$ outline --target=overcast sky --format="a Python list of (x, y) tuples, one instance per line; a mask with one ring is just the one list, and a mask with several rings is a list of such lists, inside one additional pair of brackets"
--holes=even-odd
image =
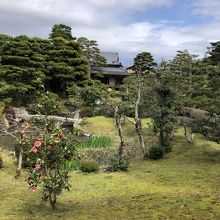
[(13, 36), (24, 34), (31, 36), (47, 37), (53, 24), (58, 23), (63, 23), (72, 27), (73, 36), (84, 36), (98, 41), (101, 50), (106, 51), (118, 51), (124, 65), (128, 65), (132, 64), (133, 59), (136, 54), (143, 51), (148, 51), (152, 53), (157, 61), (162, 58), (169, 59), (173, 57), (177, 50), (189, 49), (190, 52), (203, 56), (210, 41), (215, 41), (220, 40), (220, 0), (0, 0), (0, 33), (8, 34)]

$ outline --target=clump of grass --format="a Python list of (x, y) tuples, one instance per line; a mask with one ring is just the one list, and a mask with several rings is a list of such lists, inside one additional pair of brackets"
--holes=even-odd
[(93, 136), (89, 141), (84, 143), (80, 143), (76, 148), (78, 150), (84, 149), (87, 148), (103, 148), (110, 147), (112, 145), (112, 141), (110, 137), (106, 136)]
[(71, 160), (67, 161), (66, 162), (64, 166), (64, 170), (69, 170), (67, 171), (75, 170), (79, 170), (80, 168), (80, 160), (78, 159), (72, 158)]

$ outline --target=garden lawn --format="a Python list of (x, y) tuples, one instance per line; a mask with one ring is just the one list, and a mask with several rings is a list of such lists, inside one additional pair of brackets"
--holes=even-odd
[[(71, 173), (70, 182), (72, 186), (70, 192), (64, 192), (58, 199), (57, 210), (52, 211), (48, 203), (41, 202), (40, 191), (32, 193), (28, 190), (28, 186), (25, 182), (25, 173), (23, 173), (23, 178), (19, 180), (14, 179), (15, 168), (13, 158), (6, 153), (2, 153), (5, 164), (5, 168), (0, 171), (0, 219), (98, 219), (102, 220), (107, 219), (115, 220), (124, 219), (175, 219), (193, 219), (197, 220), (210, 219), (220, 219), (220, 146), (207, 140), (200, 136), (196, 136), (196, 141), (194, 145), (186, 144), (182, 134), (182, 130), (178, 130), (177, 134), (174, 140), (174, 144), (172, 153), (166, 155), (164, 159), (157, 161), (132, 161), (129, 172), (125, 173), (113, 173), (85, 174), (74, 172)], [(114, 135), (114, 128), (111, 119), (106, 119), (102, 117), (99, 123), (103, 125), (103, 129), (92, 126), (97, 117), (89, 119), (88, 123), (84, 125), (88, 130), (94, 127), (94, 133), (98, 134), (102, 131), (102, 135), (106, 135), (105, 131)]]

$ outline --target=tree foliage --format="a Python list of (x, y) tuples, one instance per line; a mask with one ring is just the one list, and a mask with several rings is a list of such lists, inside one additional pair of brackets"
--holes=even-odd
[(90, 40), (84, 37), (81, 37), (77, 39), (80, 44), (80, 46), (83, 52), (84, 56), (86, 56), (90, 64), (90, 66), (103, 66), (106, 62), (106, 58), (101, 55), (100, 50), (98, 47), (98, 45), (97, 41), (93, 40)]
[(39, 88), (43, 85), (44, 75), (44, 60), (39, 43), (40, 40), (35, 39), (31, 39), (26, 36), (19, 36), (9, 40), (3, 45), (2, 50), (1, 66), (0, 73), (0, 77), (2, 80), (3, 88), (6, 94), (13, 99), (15, 105), (20, 105), (31, 100), (35, 95), (39, 93)]
[[(51, 47), (48, 54), (47, 60), (48, 76), (47, 74), (48, 83), (48, 87), (54, 92), (62, 93), (66, 93), (68, 87), (72, 85), (72, 84), (76, 84), (84, 80), (88, 79), (89, 73), (88, 62), (86, 58), (83, 54), (79, 43), (72, 37), (71, 32), (71, 28), (67, 26), (63, 28), (59, 26), (55, 25), (53, 26), (50, 36), (52, 42)], [(58, 27), (58, 32), (57, 30)]]

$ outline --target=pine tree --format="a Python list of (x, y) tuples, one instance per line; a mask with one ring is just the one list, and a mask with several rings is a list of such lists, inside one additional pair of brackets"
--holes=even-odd
[(51, 43), (51, 47), (48, 53), (47, 64), (48, 73), (47, 76), (47, 82), (48, 80), (47, 87), (54, 92), (63, 93), (66, 97), (66, 92), (68, 87), (72, 85), (82, 81), (88, 79), (89, 75), (88, 62), (85, 56), (84, 57), (82, 51), (80, 48), (80, 44), (72, 37), (71, 32), (71, 27), (65, 26), (61, 25), (54, 25), (54, 26), (50, 35)]
[(177, 51), (177, 54), (172, 61), (171, 61), (167, 70), (168, 71), (176, 75), (175, 85), (178, 90), (179, 99), (180, 105), (184, 106), (200, 108), (206, 109), (209, 105), (208, 100), (208, 96), (209, 90), (207, 86), (208, 81), (207, 66), (202, 60), (197, 59), (198, 56), (190, 54), (187, 50), (183, 51)]
[(214, 65), (219, 65), (220, 63), (220, 41), (215, 42), (210, 43), (211, 45), (208, 49), (209, 57), (207, 59), (210, 64), (216, 66)]
[(85, 57), (87, 58), (89, 65), (89, 76), (90, 78), (91, 67), (98, 66), (103, 66), (106, 62), (106, 58), (101, 55), (100, 50), (96, 41), (94, 40), (88, 40), (88, 39), (84, 37), (80, 37), (79, 39), (78, 37), (78, 41)]
[(26, 36), (22, 35), (11, 39), (3, 45), (2, 50), (2, 55), (0, 75), (1, 80), (8, 93), (12, 99), (15, 105), (19, 106), (25, 104), (29, 101), (34, 99), (39, 92), (43, 83), (44, 76), (43, 55), (42, 55), (38, 45), (36, 44), (36, 40), (31, 39)]

